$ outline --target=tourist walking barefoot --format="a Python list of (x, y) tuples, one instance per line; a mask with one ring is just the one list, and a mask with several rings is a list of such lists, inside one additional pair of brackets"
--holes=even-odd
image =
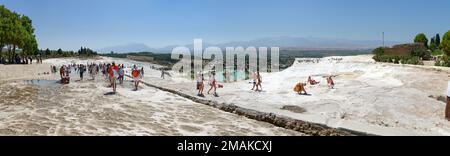
[(123, 83), (124, 77), (124, 65), (122, 64), (119, 68), (119, 82), (122, 86)]
[(70, 70), (71, 72), (70, 64), (69, 66), (65, 66), (65, 73), (66, 71), (65, 77), (70, 77)]
[(110, 85), (111, 88), (112, 86), (112, 82), (111, 77), (114, 77), (112, 76), (113, 72), (111, 66), (112, 65), (108, 63), (106, 67), (107, 75), (106, 74), (108, 81), (109, 79)]
[(140, 70), (135, 66), (137, 65), (134, 65), (132, 71), (132, 75), (134, 83), (134, 87), (135, 87), (134, 91), (137, 91), (138, 89), (139, 81), (140, 75), (141, 77)]
[(116, 93), (116, 80), (118, 77), (118, 66), (116, 66), (114, 62), (113, 62), (110, 67), (110, 71), (109, 69), (110, 73), (109, 71), (111, 85), (113, 89), (113, 93)]
[(84, 65), (80, 65), (79, 70), (80, 76), (80, 80), (83, 80), (84, 73), (86, 69), (85, 69)]
[(257, 78), (256, 91), (262, 91), (262, 78), (259, 72), (260, 71), (257, 71), (256, 78)]
[(256, 72), (253, 72), (252, 75), (252, 79), (253, 81), (252, 82), (253, 86), (251, 90), (254, 90), (257, 85), (257, 79)]
[(334, 85), (335, 85), (333, 80), (332, 77), (333, 76), (329, 76), (327, 79), (327, 82), (329, 89), (334, 89)]
[(213, 72), (210, 78), (210, 86), (211, 86), (207, 93), (210, 94), (211, 89), (212, 90), (214, 91), (213, 95), (217, 97), (218, 95), (216, 91), (217, 89), (217, 82), (215, 76), (215, 72)]
[(196, 95), (201, 96), (205, 96), (203, 95), (204, 85), (204, 78), (203, 74), (199, 74), (198, 78), (197, 79), (197, 86), (198, 94)]

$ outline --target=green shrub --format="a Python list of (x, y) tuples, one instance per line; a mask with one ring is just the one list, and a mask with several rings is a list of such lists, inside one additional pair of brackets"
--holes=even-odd
[(423, 63), (420, 58), (421, 57), (413, 56), (415, 57), (412, 57), (408, 60), (411, 61), (407, 64), (419, 65), (423, 65)]
[(421, 58), (423, 59), (421, 60), (431, 60), (432, 56), (431, 51), (427, 50), (428, 51), (425, 51)]
[(384, 49), (381, 47), (375, 49), (371, 52), (376, 56), (378, 55), (379, 56), (384, 55)]
[(442, 41), (440, 45), (440, 49), (448, 56), (450, 55), (450, 30), (446, 33), (445, 34), (442, 39)]
[(382, 62), (398, 64), (400, 63), (403, 64), (424, 65), (420, 57), (416, 56), (396, 56), (382, 55), (380, 56), (374, 56), (374, 60), (378, 62)]
[(401, 60), (400, 63), (403, 64), (407, 64), (408, 60), (412, 57), (408, 56), (401, 56)]
[(412, 57), (416, 56), (422, 58), (424, 60), (430, 60), (431, 58), (431, 52), (425, 49), (421, 48), (413, 48), (410, 52), (410, 56), (414, 56)]
[(445, 53), (441, 50), (438, 49), (434, 50), (431, 54), (434, 56), (439, 56), (444, 54)]
[(394, 56), (393, 59), (393, 63), (395, 64), (399, 64), (400, 60), (400, 56)]
[(374, 55), (373, 58), (376, 62), (380, 62), (380, 58), (382, 58), (378, 55)]
[(443, 56), (437, 59), (435, 65), (438, 66), (450, 67), (450, 57), (449, 57), (446, 55)]

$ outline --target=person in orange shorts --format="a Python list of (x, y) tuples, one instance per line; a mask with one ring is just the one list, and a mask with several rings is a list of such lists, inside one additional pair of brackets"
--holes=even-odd
[(132, 71), (132, 75), (134, 83), (134, 85), (135, 89), (133, 90), (137, 91), (138, 89), (138, 87), (140, 80), (139, 80), (141, 75), (140, 70), (135, 66), (137, 65), (134, 65)]
[(118, 77), (119, 76), (118, 71), (118, 66), (113, 62), (109, 68), (108, 70), (111, 84), (112, 88), (113, 88), (113, 92), (116, 93), (116, 80)]

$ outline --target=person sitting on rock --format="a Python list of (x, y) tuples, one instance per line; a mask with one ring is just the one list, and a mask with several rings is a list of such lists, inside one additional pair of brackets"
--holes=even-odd
[(294, 88), (294, 91), (298, 93), (298, 94), (302, 94), (302, 92), (304, 92), (304, 96), (305, 94), (306, 96), (307, 92), (305, 89), (306, 83), (302, 83), (300, 82), (299, 84), (298, 82)]
[(320, 81), (317, 81), (311, 78), (311, 76), (309, 76), (308, 79), (308, 83), (311, 85), (315, 85), (320, 83)]

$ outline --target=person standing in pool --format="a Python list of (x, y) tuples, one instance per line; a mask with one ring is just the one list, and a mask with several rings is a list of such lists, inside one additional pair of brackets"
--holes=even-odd
[(60, 71), (60, 75), (61, 79), (64, 79), (65, 77), (65, 67), (64, 66), (65, 65), (61, 66)]
[(84, 65), (80, 65), (79, 69), (80, 79), (81, 80), (83, 80), (83, 78), (85, 70)]
[(112, 88), (112, 82), (111, 78), (114, 76), (110, 75), (113, 73), (111, 66), (112, 65), (108, 63), (106, 67), (106, 75), (110, 83), (110, 84)]
[(445, 112), (445, 116), (446, 120), (450, 121), (450, 81), (448, 81), (447, 96), (447, 102)]
[(132, 71), (132, 75), (134, 83), (134, 84), (135, 89), (133, 90), (137, 91), (138, 89), (140, 74), (140, 70), (135, 66), (137, 65), (134, 65)]
[(100, 68), (98, 64), (96, 64), (95, 67), (95, 72), (97, 76), (99, 74)]
[(71, 69), (70, 66), (71, 65), (65, 67), (66, 76), (65, 74), (66, 77), (71, 77), (69, 76), (70, 74)]

